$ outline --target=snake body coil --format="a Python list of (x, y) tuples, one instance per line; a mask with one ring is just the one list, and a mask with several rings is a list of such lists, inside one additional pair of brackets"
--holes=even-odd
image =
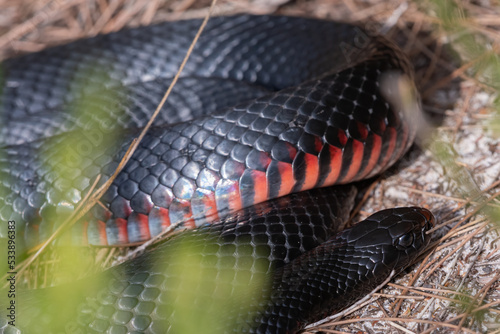
[[(194, 51), (164, 113), (149, 132), (96, 207), (72, 229), (72, 242), (102, 245), (122, 245), (146, 241), (171, 226), (201, 227), (111, 271), (126, 273), (114, 279), (124, 289), (107, 289), (97, 297), (89, 295), (82, 305), (88, 305), (90, 299), (99, 299), (99, 312), (82, 310), (75, 324), (89, 331), (111, 332), (176, 330), (174, 312), (166, 300), (178, 280), (171, 268), (177, 267), (175, 245), (194, 236), (194, 249), (202, 249), (200, 262), (215, 272), (209, 282), (218, 278), (229, 269), (238, 277), (270, 276), (272, 284), (253, 303), (264, 307), (253, 313), (237, 309), (226, 317), (236, 320), (235, 332), (295, 332), (308, 323), (345, 308), (405, 267), (429, 241), (425, 233), (434, 219), (428, 210), (413, 208), (388, 210), (374, 215), (370, 221), (334, 236), (350, 209), (353, 196), (353, 187), (318, 190), (251, 207), (267, 200), (310, 189), (347, 183), (377, 175), (398, 160), (411, 145), (415, 131), (399, 106), (389, 104), (380, 88), (383, 75), (395, 71), (412, 77), (411, 67), (399, 49), (381, 37), (370, 37), (357, 28), (343, 24), (300, 18), (244, 15), (211, 19)], [(140, 127), (144, 124), (181, 62), (200, 21), (190, 20), (128, 30), (77, 42), (5, 62), (6, 84), (0, 100), (5, 125), (1, 130), (4, 148), (0, 160), (0, 219), (15, 221), (27, 247), (41, 243), (57, 228), (56, 219), (73, 210), (100, 174), (100, 185), (112, 175)], [(116, 128), (122, 138), (117, 145), (110, 135)], [(157, 258), (168, 268), (159, 270), (151, 264)], [(99, 121), (89, 110), (116, 122)], [(233, 276), (226, 284), (242, 284)], [(2, 226), (0, 236), (7, 237), (7, 227)], [(69, 113), (70, 106), (84, 113)], [(205, 222), (224, 221), (207, 227)]]

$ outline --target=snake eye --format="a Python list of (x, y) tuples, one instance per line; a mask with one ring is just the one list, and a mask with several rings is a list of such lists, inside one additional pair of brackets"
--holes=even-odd
[(411, 246), (413, 242), (414, 239), (413, 234), (409, 233), (404, 235), (403, 235), (397, 239), (396, 244), (396, 246), (405, 247), (405, 248)]

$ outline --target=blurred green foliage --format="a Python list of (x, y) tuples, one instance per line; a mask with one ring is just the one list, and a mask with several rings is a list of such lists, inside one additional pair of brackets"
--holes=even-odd
[[(439, 29), (439, 33), (446, 38), (448, 44), (458, 57), (462, 66), (467, 66), (466, 74), (491, 93), (494, 99), (489, 108), (489, 115), (483, 123), (484, 130), (495, 136), (500, 136), (500, 99), (499, 95), (500, 89), (500, 56), (498, 43), (488, 35), (486, 30), (481, 27), (469, 14), (460, 1), (448, 0), (428, 0), (420, 2), (425, 6), (421, 8), (437, 18), (436, 25)], [(482, 195), (470, 174), (465, 168), (456, 163), (457, 155), (453, 148), (453, 143), (447, 142), (438, 132), (430, 144), (430, 149), (445, 168), (449, 170), (452, 178), (456, 180), (458, 185), (467, 197), (485, 204), (488, 195)], [(485, 303), (478, 301), (478, 297), (468, 289), (463, 289), (462, 293), (455, 295), (454, 301), (450, 306), (456, 309), (458, 314), (467, 314), (467, 319), (461, 323), (470, 328), (475, 321), (480, 325), (485, 319), (488, 309), (471, 312)], [(484, 206), (480, 212), (487, 215), (492, 223), (500, 226), (500, 210), (496, 207)]]
[(485, 316), (489, 310), (485, 309), (474, 312), (471, 311), (480, 307), (485, 303), (478, 301), (477, 297), (473, 297), (470, 292), (465, 289), (462, 291), (458, 291), (462, 293), (454, 294), (453, 299), (454, 300), (451, 304), (451, 307), (455, 308), (458, 314), (467, 314), (466, 322), (468, 320), (467, 328), (468, 327), (472, 326), (473, 322), (481, 323), (485, 320)]
[[(484, 32), (474, 20), (467, 12), (460, 2), (453, 0), (426, 0), (421, 2), (423, 10), (431, 13), (431, 15), (437, 18), (436, 25), (439, 29), (441, 34), (447, 37), (450, 46), (455, 52), (462, 64), (470, 64), (467, 74), (485, 86), (490, 87), (493, 94), (497, 95), (500, 91), (500, 46)], [(500, 136), (500, 105), (499, 100), (497, 97), (491, 106), (492, 110), (492, 117), (485, 122), (484, 126), (486, 130), (491, 131), (495, 136)]]
[[(162, 260), (163, 264), (159, 264), (159, 271), (174, 279), (167, 280), (174, 285), (168, 288), (168, 314), (176, 314), (171, 318), (170, 333), (214, 333), (228, 332), (247, 321), (260, 310), (259, 305), (262, 301), (262, 292), (269, 282), (267, 273), (268, 264), (254, 258), (253, 247), (228, 247), (232, 249), (238, 249), (235, 254), (202, 235), (192, 235), (182, 238), (180, 242), (176, 242), (169, 253), (173, 254), (176, 258), (173, 265), (168, 261)], [(216, 257), (216, 253), (225, 255)], [(244, 320), (240, 317), (245, 314)]]

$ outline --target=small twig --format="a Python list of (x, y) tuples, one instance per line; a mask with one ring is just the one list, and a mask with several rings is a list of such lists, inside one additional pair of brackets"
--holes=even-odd
[[(91, 186), (89, 191), (77, 207), (71, 214), (49, 237), (43, 244), (41, 244), (37, 251), (26, 260), (22, 263), (21, 268), (16, 272), (19, 278), (33, 262), (36, 258), (37, 259), (40, 255), (47, 247), (58, 236), (73, 222), (80, 218), (83, 214), (79, 210), (84, 206), (87, 199), (91, 196), (92, 192), (100, 179), (100, 175), (99, 175)], [(2, 287), (6, 288), (9, 284), (6, 284)]]
[(406, 333), (411, 334), (415, 334), (415, 332), (411, 331), (400, 325), (399, 325), (396, 323), (392, 321), (388, 321), (388, 324)]
[[(483, 236), (483, 238), (480, 238), (480, 243), (476, 250), (471, 252), (475, 255), (474, 256), (471, 261), (470, 261), (461, 281), (456, 290), (460, 290), (464, 283), (466, 279), (469, 275), (471, 270), (474, 266), (476, 262), (484, 247), (485, 241), (486, 240)], [(488, 231), (486, 226), (486, 233)]]
[(211, 15), (217, 0), (212, 0), (210, 8), (190, 46), (185, 57), (171, 83), (158, 106), (146, 125), (142, 130), (138, 137), (133, 139), (124, 156), (111, 177), (96, 191), (92, 192), (98, 181), (100, 176), (95, 180), (93, 186), (84, 199), (82, 199), (75, 210), (67, 220), (59, 226), (59, 227), (38, 250), (36, 253), (23, 263), (23, 267), (17, 272), (20, 276), (30, 264), (40, 255), (50, 242), (51, 242), (65, 229), (80, 219), (91, 207), (97, 203), (99, 199), (109, 187), (130, 159), (164, 105), (165, 102), (179, 78), (182, 71), (193, 49), (208, 21)]
[(394, 295), (382, 293), (375, 293), (372, 295), (376, 296), (389, 298), (402, 299), (409, 299), (422, 300), (426, 299), (424, 297), (408, 295)]

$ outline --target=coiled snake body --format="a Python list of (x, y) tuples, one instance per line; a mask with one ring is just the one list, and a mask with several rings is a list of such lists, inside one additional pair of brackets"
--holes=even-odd
[[(291, 193), (360, 180), (381, 173), (401, 157), (411, 145), (415, 131), (399, 106), (390, 104), (382, 95), (381, 82), (385, 74), (395, 71), (411, 77), (411, 67), (399, 49), (381, 37), (371, 37), (358, 28), (344, 24), (301, 18), (245, 15), (211, 18), (163, 112), (124, 168), (96, 206), (71, 230), (71, 242), (104, 245), (122, 245), (143, 242), (171, 226), (200, 227), (112, 270), (115, 289), (108, 287), (98, 294), (87, 294), (71, 324), (90, 332), (175, 332), (178, 320), (168, 298), (170, 292), (181, 289), (175, 247), (183, 240), (189, 249), (200, 250), (198, 259), (209, 281), (216, 282), (210, 291), (191, 289), (217, 300), (217, 285), (241, 286), (259, 276), (270, 277), (271, 285), (249, 299), (255, 310), (235, 308), (225, 316), (234, 320), (233, 332), (296, 332), (308, 323), (344, 309), (377, 287), (415, 258), (430, 239), (426, 234), (434, 219), (428, 210), (417, 208), (402, 208), (383, 211), (372, 216), (370, 220), (338, 234), (352, 206), (355, 188), (349, 185), (314, 190), (281, 197)], [(18, 239), (28, 246), (39, 244), (57, 227), (55, 218), (73, 210), (100, 174), (100, 185), (111, 176), (140, 127), (145, 123), (177, 69), (201, 21), (189, 20), (128, 30), (77, 42), (4, 62), (6, 77), (1, 99), (3, 153), (0, 157), (0, 218), (16, 222)], [(56, 326), (59, 321), (44, 315), (45, 326)], [(101, 305), (98, 310), (86, 310), (90, 299)], [(29, 317), (44, 310), (34, 303)], [(153, 265), (155, 259), (166, 264), (166, 269)], [(7, 237), (7, 228), (3, 225), (0, 236)], [(33, 326), (43, 332), (41, 320)]]

